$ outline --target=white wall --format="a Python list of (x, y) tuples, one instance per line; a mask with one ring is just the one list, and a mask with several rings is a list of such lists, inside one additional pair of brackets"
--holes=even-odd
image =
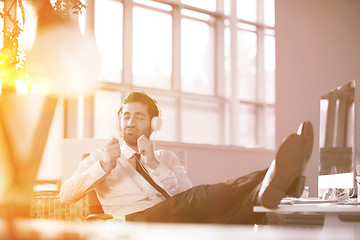
[(300, 122), (304, 120), (310, 120), (314, 124), (315, 136), (314, 150), (306, 171), (307, 183), (310, 187), (310, 196), (317, 196), (317, 180), (319, 156), (319, 143), (319, 99), (325, 93), (336, 87), (354, 79), (360, 79), (360, 1), (356, 0), (276, 0), (275, 6), (276, 16), (276, 134), (276, 146), (279, 146), (283, 138), (296, 130)]
[(158, 149), (167, 149), (176, 151), (186, 150), (187, 164), (187, 171), (191, 180), (194, 185), (205, 184), (211, 184), (225, 181), (229, 179), (234, 179), (254, 171), (266, 169), (270, 164), (274, 157), (274, 152), (270, 150), (259, 150), (228, 146), (220, 146), (196, 144), (177, 143), (165, 142), (158, 142)]

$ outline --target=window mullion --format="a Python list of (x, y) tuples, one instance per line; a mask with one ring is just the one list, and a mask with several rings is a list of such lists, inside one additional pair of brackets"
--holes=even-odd
[[(173, 37), (172, 42), (173, 40), (172, 69), (172, 90), (176, 92), (181, 92), (181, 10), (179, 6), (173, 6), (173, 10), (172, 14), (173, 18)], [(175, 139), (180, 142), (182, 138), (181, 136), (182, 128), (181, 104), (180, 96), (177, 96), (176, 99), (175, 109), (176, 113), (175, 122), (175, 128), (176, 130), (175, 135)]]
[(173, 52), (172, 57), (173, 61), (172, 68), (172, 89), (176, 91), (181, 91), (181, 38), (181, 10), (179, 7), (175, 6), (172, 13), (173, 19)]
[[(215, 54), (214, 59), (215, 63), (214, 85), (215, 83), (215, 96), (219, 96), (224, 97), (225, 95), (225, 71), (224, 66), (225, 58), (224, 54), (225, 50), (224, 44), (224, 31), (225, 33), (224, 19), (221, 17), (217, 17), (215, 27)], [(219, 143), (224, 145), (226, 141), (225, 137), (226, 135), (225, 128), (225, 107), (223, 103), (219, 104), (219, 112), (218, 110), (219, 118)], [(224, 0), (217, 0), (217, 12), (224, 13)]]
[(123, 70), (122, 74), (123, 78), (122, 82), (126, 84), (132, 85), (133, 80), (132, 79), (132, 44), (133, 12), (133, 4), (132, 0), (124, 0), (123, 13), (123, 66)]
[[(257, 60), (256, 66), (257, 64), (256, 85), (257, 93), (256, 100), (257, 102), (255, 110), (256, 126), (256, 131), (255, 136), (257, 146), (266, 146), (266, 137), (265, 133), (266, 119), (264, 106), (266, 93), (265, 74), (264, 67), (265, 69), (265, 51), (264, 46), (265, 38), (264, 27), (257, 27), (257, 55), (256, 62)], [(263, 0), (257, 0), (258, 7), (257, 8), (257, 21), (262, 24), (264, 23), (264, 4)]]
[(266, 119), (265, 114), (261, 113), (261, 111), (263, 112), (264, 111), (264, 107), (266, 92), (265, 76), (264, 65), (265, 67), (264, 60), (264, 30), (262, 29), (258, 29), (257, 33), (257, 75), (256, 80), (257, 84), (256, 89), (257, 87), (257, 93), (256, 100), (258, 103), (256, 109), (257, 126), (257, 130), (258, 134), (256, 135), (257, 143), (257, 144), (261, 146), (265, 146), (265, 138), (266, 140), (265, 131)]
[(237, 145), (238, 139), (238, 113), (237, 115), (238, 109), (238, 82), (237, 59), (237, 26), (236, 5), (236, 1), (231, 1), (230, 25), (229, 27), (230, 31), (230, 50), (231, 48), (230, 55), (230, 83), (231, 87), (230, 100), (230, 144), (233, 145)]
[(95, 6), (95, 0), (87, 0), (86, 3), (86, 12), (84, 13), (85, 15), (85, 35), (93, 35), (95, 30), (95, 9), (94, 4)]

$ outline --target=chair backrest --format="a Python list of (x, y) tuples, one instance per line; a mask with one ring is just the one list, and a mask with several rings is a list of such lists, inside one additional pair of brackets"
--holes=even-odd
[[(87, 195), (88, 206), (89, 214), (103, 214), (104, 212), (101, 204), (99, 201), (96, 193), (95, 190), (92, 190), (88, 192)], [(89, 153), (85, 153), (81, 156), (81, 160), (83, 160), (91, 154)]]

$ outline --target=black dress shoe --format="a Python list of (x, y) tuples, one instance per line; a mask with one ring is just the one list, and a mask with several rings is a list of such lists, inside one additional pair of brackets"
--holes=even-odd
[(305, 182), (303, 175), (306, 165), (311, 155), (313, 140), (313, 129), (310, 122), (304, 122), (300, 127), (299, 135), (297, 134), (292, 134), (286, 138), (277, 151), (275, 159), (269, 168), (263, 180), (259, 193), (260, 204), (268, 208), (273, 209), (277, 207), (283, 197), (290, 193), (297, 196), (303, 192), (298, 189), (303, 189)]
[(304, 121), (299, 127), (297, 134), (303, 137), (305, 141), (305, 156), (307, 162), (310, 158), (312, 152), (313, 146), (314, 136), (314, 132), (313, 127), (310, 121)]
[[(308, 121), (302, 123), (299, 127), (297, 134), (301, 136), (305, 139), (305, 157), (306, 163), (310, 158), (312, 151), (313, 147), (313, 143), (314, 133), (312, 124)], [(305, 176), (301, 176), (296, 179), (295, 180), (289, 188), (286, 193), (286, 196), (299, 198), (302, 194), (304, 189), (305, 183)], [(305, 163), (304, 168), (306, 167)]]

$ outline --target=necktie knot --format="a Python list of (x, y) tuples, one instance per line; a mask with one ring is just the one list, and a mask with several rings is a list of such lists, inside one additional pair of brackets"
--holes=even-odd
[(139, 153), (135, 153), (133, 156), (135, 159), (135, 165), (136, 171), (137, 171), (142, 174), (142, 171), (144, 171), (142, 168), (141, 163), (140, 165), (140, 161), (141, 155)]
[(136, 153), (133, 155), (136, 159), (137, 160), (139, 161), (141, 157), (142, 156), (138, 153)]

